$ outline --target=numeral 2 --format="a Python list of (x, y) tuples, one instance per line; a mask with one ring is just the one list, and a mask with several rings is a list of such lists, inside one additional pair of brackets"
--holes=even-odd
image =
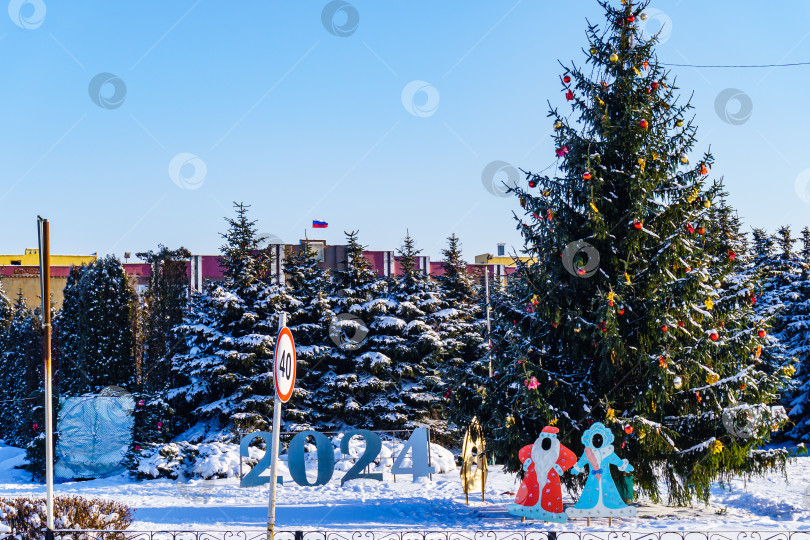
[[(254, 432), (246, 436), (240, 443), (240, 456), (249, 458), (249, 445), (254, 439), (259, 438), (265, 442), (266, 450), (265, 454), (259, 461), (241, 480), (240, 487), (253, 487), (262, 485), (270, 482), (270, 477), (263, 477), (259, 475), (271, 466), (272, 458), (271, 452), (272, 444), (272, 434), (268, 432), (263, 432)], [(278, 476), (278, 482), (281, 483), (281, 476)]]
[(360, 473), (364, 468), (373, 462), (378, 456), (382, 447), (382, 443), (379, 435), (368, 430), (358, 430), (347, 433), (341, 440), (340, 449), (342, 453), (348, 455), (350, 443), (351, 439), (356, 436), (361, 437), (365, 440), (366, 444), (364, 451), (352, 468), (345, 474), (341, 480), (341, 485), (348, 481), (355, 479), (366, 479), (382, 481), (383, 477), (383, 473)]

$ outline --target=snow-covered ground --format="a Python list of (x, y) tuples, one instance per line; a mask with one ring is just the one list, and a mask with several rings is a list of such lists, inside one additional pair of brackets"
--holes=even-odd
[[(299, 487), (284, 473), (284, 485), (278, 488), (277, 527), (287, 530), (413, 530), (550, 528), (556, 530), (585, 529), (585, 520), (571, 520), (563, 526), (520, 520), (507, 514), (506, 507), (519, 485), (515, 476), (502, 473), (499, 466), (490, 470), (485, 503), (471, 494), (469, 506), (465, 505), (458, 472), (434, 475), (432, 481), (412, 482), (410, 477), (397, 476), (397, 482), (387, 473), (383, 482), (357, 480), (340, 486), (341, 472), (337, 471), (329, 484), (319, 487)], [(123, 475), (106, 479), (58, 484), (56, 493), (110, 498), (125, 502), (135, 508), (135, 521), (130, 529), (263, 529), (266, 521), (269, 486), (239, 489), (238, 479), (183, 481), (155, 480), (136, 482)], [(789, 467), (789, 480), (777, 476), (733, 481), (726, 491), (718, 485), (713, 488), (711, 505), (676, 509), (641, 501), (638, 518), (613, 520), (613, 530), (758, 530), (771, 529), (810, 530), (810, 457), (798, 457)], [(23, 462), (21, 449), (0, 446), (0, 496), (44, 495), (44, 486), (30, 483), (27, 473), (15, 468)], [(606, 530), (608, 520), (592, 519), (591, 530)]]

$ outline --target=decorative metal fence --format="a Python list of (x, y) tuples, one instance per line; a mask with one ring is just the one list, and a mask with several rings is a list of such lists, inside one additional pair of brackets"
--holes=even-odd
[[(810, 530), (804, 531), (629, 531), (622, 530), (594, 531), (575, 530), (571, 531), (555, 531), (531, 529), (527, 526), (526, 530), (444, 531), (419, 531), (409, 532), (387, 531), (298, 531), (280, 530), (275, 532), (273, 540), (810, 540)], [(55, 532), (55, 539), (62, 540), (265, 540), (268, 534), (262, 530), (184, 531), (130, 531), (86, 530), (80, 531), (60, 530)]]

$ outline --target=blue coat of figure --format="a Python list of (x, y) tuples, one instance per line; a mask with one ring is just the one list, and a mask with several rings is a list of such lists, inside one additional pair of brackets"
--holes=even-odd
[(636, 515), (636, 508), (626, 505), (620, 495), (611, 476), (609, 466), (614, 465), (621, 471), (633, 472), (633, 468), (626, 459), (620, 459), (615, 453), (612, 445), (614, 437), (610, 430), (600, 422), (594, 424), (580, 437), (585, 447), (585, 452), (570, 471), (575, 474), (580, 474), (588, 467), (589, 475), (582, 493), (576, 504), (565, 511), (570, 518), (579, 517), (632, 517)]

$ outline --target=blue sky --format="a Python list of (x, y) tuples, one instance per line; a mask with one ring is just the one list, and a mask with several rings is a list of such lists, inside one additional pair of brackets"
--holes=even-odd
[[(333, 35), (322, 22), (326, 0), (217, 2), (213, 0), (56, 2), (51, 0), (10, 0), (8, 17), (0, 10), (0, 61), (3, 68), (0, 162), (0, 206), (3, 212), (0, 252), (15, 253), (36, 245), (36, 214), (51, 219), (53, 252), (105, 254), (183, 245), (195, 253), (216, 254), (232, 200), (249, 202), (261, 231), (295, 243), (303, 234), (340, 244), (344, 230), (357, 230), (370, 249), (394, 249), (408, 228), (426, 254), (437, 259), (449, 233), (460, 235), (466, 258), (494, 249), (496, 242), (521, 243), (511, 217), (517, 201), (492, 195), (482, 184), (482, 170), (495, 159), (526, 169), (541, 170), (554, 160), (547, 101), (564, 108), (557, 61), (583, 63), (586, 18), (602, 24), (602, 10), (595, 1), (353, 1), (333, 16)], [(747, 224), (772, 228), (791, 223), (797, 231), (810, 223), (810, 109), (807, 105), (810, 66), (773, 69), (672, 69), (684, 94), (694, 92), (700, 152), (710, 146), (717, 160), (711, 175), (724, 175), (731, 198)], [(658, 0), (649, 6), (662, 12), (647, 20), (652, 31), (664, 20), (672, 32), (658, 50), (660, 61), (699, 64), (754, 64), (810, 61), (810, 2), (786, 1), (770, 8), (754, 3)], [(750, 118), (731, 123), (716, 112), (715, 99), (726, 88), (740, 89), (751, 101)], [(424, 87), (431, 85), (403, 103), (403, 89)], [(313, 218), (330, 222), (327, 230), (309, 229)], [(100, 75), (94, 102), (89, 91), (91, 80)], [(740, 104), (733, 100), (727, 109), (733, 121)], [(345, 27), (354, 11), (359, 19), (353, 31)]]

